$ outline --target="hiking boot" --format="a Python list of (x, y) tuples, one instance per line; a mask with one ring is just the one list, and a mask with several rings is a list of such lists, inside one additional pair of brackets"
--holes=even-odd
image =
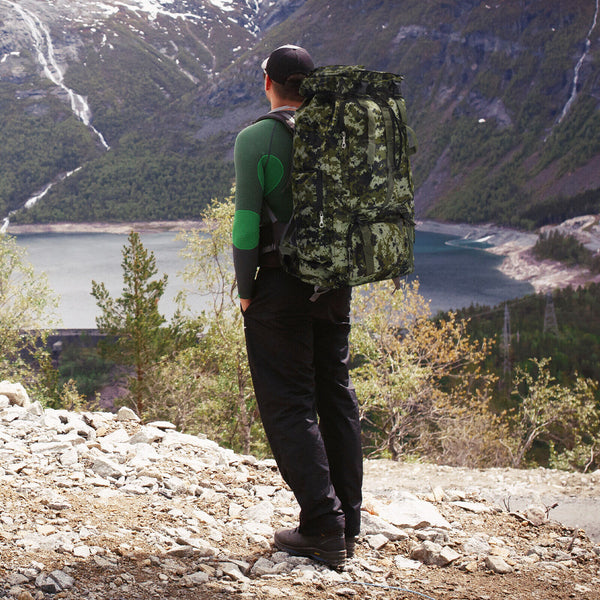
[(302, 534), (296, 529), (282, 529), (277, 531), (274, 536), (274, 542), (276, 547), (290, 554), (308, 557), (325, 563), (331, 566), (336, 567), (342, 564), (346, 558), (345, 538), (343, 532), (323, 534), (311, 536)]
[(346, 557), (349, 559), (354, 557), (355, 548), (356, 542), (356, 536), (345, 536)]

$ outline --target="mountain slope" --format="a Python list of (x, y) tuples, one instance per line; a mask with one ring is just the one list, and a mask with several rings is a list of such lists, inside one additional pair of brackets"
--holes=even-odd
[[(393, 0), (261, 0), (138, 0), (70, 3), (66, 1), (24, 0), (18, 5), (29, 14), (30, 24), (13, 1), (0, 0), (0, 107), (9, 117), (0, 126), (0, 217), (22, 206), (30, 197), (56, 182), (30, 211), (13, 214), (10, 221), (170, 219), (195, 217), (210, 197), (226, 195), (232, 182), (231, 151), (236, 132), (265, 110), (259, 64), (271, 49), (282, 43), (299, 43), (309, 48), (318, 64), (347, 63), (403, 74), (410, 121), (419, 139), (419, 151), (414, 160), (418, 215), (467, 222), (491, 221), (527, 228), (600, 209), (600, 90), (598, 2), (593, 0), (507, 0), (492, 5), (475, 1)], [(64, 76), (61, 87), (45, 73), (34, 33), (36, 27), (45, 53), (50, 39)], [(87, 100), (92, 116), (90, 126), (70, 107), (72, 91)]]

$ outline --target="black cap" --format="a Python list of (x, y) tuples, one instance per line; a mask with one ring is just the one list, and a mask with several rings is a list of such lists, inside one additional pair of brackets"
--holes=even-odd
[(284, 85), (286, 81), (291, 75), (298, 74), (308, 75), (314, 68), (314, 64), (312, 58), (306, 50), (298, 46), (290, 45), (285, 45), (274, 50), (268, 58), (264, 60), (261, 66), (264, 72), (274, 81)]

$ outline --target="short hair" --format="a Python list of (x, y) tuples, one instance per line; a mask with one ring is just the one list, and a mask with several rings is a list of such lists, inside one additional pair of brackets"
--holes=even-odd
[(294, 74), (288, 77), (284, 84), (271, 80), (273, 87), (277, 95), (283, 100), (298, 102), (302, 102), (304, 99), (299, 90), (302, 82), (305, 79), (306, 75), (298, 73), (299, 74)]

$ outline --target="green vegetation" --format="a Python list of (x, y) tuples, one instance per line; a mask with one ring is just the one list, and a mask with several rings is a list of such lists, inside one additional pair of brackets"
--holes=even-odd
[(600, 214), (600, 189), (581, 193), (568, 199), (561, 196), (544, 200), (531, 205), (522, 212), (522, 217), (534, 227), (539, 227), (545, 224), (555, 224), (580, 215)]
[(47, 278), (43, 275), (36, 274), (22, 249), (18, 247), (14, 238), (0, 234), (0, 380), (7, 379), (22, 383), (28, 390), (47, 403), (56, 400), (55, 378), (50, 365), (50, 355), (45, 346), (49, 326), (53, 324), (56, 301), (48, 286)]
[(533, 253), (535, 257), (542, 260), (546, 258), (562, 262), (569, 266), (573, 266), (577, 265), (589, 268), (592, 273), (600, 273), (600, 255), (597, 255), (588, 249), (572, 235), (564, 235), (555, 230), (548, 233), (543, 233), (539, 236), (538, 240), (533, 248)]
[(10, 211), (21, 207), (23, 203), (59, 175), (64, 174), (80, 166), (81, 162), (97, 156), (98, 151), (87, 128), (73, 116), (67, 106), (49, 95), (40, 96), (35, 94), (18, 102), (14, 101), (18, 91), (14, 85), (0, 85), (0, 110), (2, 117), (0, 124), (0, 215), (6, 215)]
[[(95, 127), (102, 132), (112, 149), (105, 153), (95, 136), (71, 115), (68, 105), (54, 95), (54, 87), (36, 75), (0, 79), (0, 102), (4, 119), (0, 127), (0, 216), (14, 209), (61, 174), (81, 166), (80, 171), (56, 185), (33, 210), (12, 216), (13, 222), (110, 220), (114, 221), (197, 218), (210, 199), (228, 194), (233, 176), (231, 153), (234, 136), (242, 125), (251, 121), (261, 96), (260, 76), (249, 77), (247, 67), (270, 49), (293, 38), (311, 48), (318, 63), (364, 64), (368, 68), (402, 73), (410, 120), (421, 148), (412, 161), (417, 189), (434, 173), (435, 188), (418, 198), (422, 217), (461, 222), (491, 222), (529, 229), (577, 215), (600, 211), (600, 179), (593, 164), (600, 152), (600, 116), (595, 88), (598, 51), (593, 45), (580, 76), (578, 94), (565, 119), (558, 122), (571, 91), (574, 68), (593, 18), (593, 3), (550, 1), (539, 4), (509, 0), (498, 5), (390, 0), (360, 3), (350, 9), (346, 2), (309, 0), (286, 21), (269, 29), (255, 47), (242, 27), (211, 30), (210, 41), (201, 25), (172, 26), (121, 13), (107, 23), (105, 42), (100, 31), (78, 31), (84, 41), (66, 74), (66, 83), (89, 99)], [(353, 30), (331, 35), (333, 22), (355, 23)], [(249, 49), (238, 61), (231, 62), (235, 45)], [(35, 57), (23, 53), (23, 65), (35, 64)]]
[[(466, 466), (523, 466), (527, 464), (543, 464), (571, 468), (590, 468), (597, 464), (598, 439), (600, 416), (597, 380), (583, 377), (575, 371), (558, 380), (550, 359), (530, 354), (512, 372), (505, 373), (494, 364), (498, 356), (492, 338), (480, 330), (473, 336), (471, 322), (451, 312), (431, 319), (428, 304), (418, 294), (418, 285), (404, 286), (390, 298), (389, 285), (368, 286), (355, 296), (354, 305), (356, 316), (352, 339), (355, 367), (352, 373), (362, 408), (365, 449), (377, 456), (421, 456), (439, 463)], [(489, 310), (480, 315), (484, 323), (485, 316), (497, 312)], [(596, 339), (595, 349), (596, 355), (600, 346)]]
[(134, 370), (128, 381), (133, 403), (138, 414), (143, 416), (148, 396), (148, 373), (153, 365), (164, 355), (170, 339), (169, 332), (161, 326), (165, 323), (165, 319), (158, 310), (158, 303), (164, 292), (168, 277), (164, 275), (158, 279), (153, 279), (157, 273), (156, 261), (153, 253), (146, 250), (142, 244), (138, 233), (132, 231), (128, 237), (128, 243), (123, 250), (123, 294), (116, 299), (111, 296), (103, 283), (92, 282), (92, 294), (103, 314), (96, 318), (98, 329), (109, 337), (100, 344), (102, 355)]
[[(183, 28), (173, 37), (142, 20), (137, 24), (147, 37), (135, 36), (127, 24), (111, 23), (114, 33), (110, 44), (92, 44), (84, 46), (80, 61), (71, 64), (65, 76), (66, 84), (87, 97), (93, 114), (93, 125), (107, 140), (111, 150), (106, 151), (95, 134), (72, 115), (69, 105), (53, 96), (54, 88), (44, 79), (33, 78), (26, 91), (19, 85), (0, 81), (0, 103), (3, 119), (0, 129), (0, 216), (22, 207), (25, 201), (50, 182), (56, 183), (46, 196), (30, 210), (17, 213), (10, 218), (13, 223), (69, 221), (114, 221), (197, 219), (211, 199), (229, 193), (233, 176), (232, 164), (224, 157), (231, 144), (213, 139), (197, 139), (196, 134), (206, 116), (199, 118), (195, 106), (198, 82), (207, 82), (206, 67), (212, 64), (212, 58), (190, 28)], [(80, 167), (78, 171), (63, 181), (58, 177)], [(169, 58), (162, 51), (173, 53), (178, 51)]]
[(58, 368), (59, 385), (64, 385), (71, 381), (81, 397), (86, 401), (92, 404), (103, 386), (113, 383), (117, 375), (114, 362), (103, 358), (98, 350), (96, 343), (84, 334), (79, 339), (62, 341), (62, 349), (58, 358)]
[[(427, 302), (418, 294), (418, 282), (403, 286), (392, 296), (387, 282), (361, 288), (355, 293), (352, 340), (352, 376), (360, 398), (365, 451), (372, 456), (417, 457), (445, 464), (468, 466), (544, 465), (584, 469), (597, 467), (599, 419), (597, 382), (600, 378), (600, 319), (597, 314), (600, 285), (554, 293), (555, 321), (548, 317), (547, 299), (536, 295), (511, 303), (511, 335), (502, 336), (504, 309), (478, 307), (433, 318)], [(132, 233), (123, 251), (123, 296), (113, 299), (102, 284), (93, 283), (93, 293), (103, 311), (97, 326), (110, 336), (102, 348), (105, 355), (121, 366), (128, 377), (129, 400), (143, 420), (170, 419), (183, 431), (201, 433), (236, 451), (264, 456), (268, 451), (251, 384), (229, 250), (233, 202), (211, 204), (202, 215), (207, 229), (186, 234), (187, 279), (212, 298), (212, 305), (198, 316), (185, 316), (185, 302), (169, 324), (156, 309), (167, 278), (158, 278), (154, 258)], [(51, 405), (77, 408), (83, 404), (84, 380), (79, 388), (73, 376), (61, 385), (46, 360), (31, 362), (27, 372), (11, 360), (23, 347), (15, 319), (4, 337), (2, 372), (9, 377), (25, 374), (25, 384), (33, 382), (35, 395)], [(46, 291), (36, 287), (24, 302), (24, 307), (44, 305)], [(92, 359), (92, 368), (98, 372), (105, 367)], [(62, 378), (69, 376), (67, 362), (63, 364)], [(14, 255), (15, 249), (8, 247), (7, 257)]]
[(232, 167), (221, 162), (200, 146), (189, 156), (138, 142), (133, 142), (110, 151), (103, 157), (93, 162), (55, 188), (39, 203), (30, 210), (15, 216), (13, 222), (94, 221), (117, 222), (121, 221), (197, 219), (212, 197), (226, 194), (231, 187)]
[[(556, 317), (556, 329), (551, 318), (552, 310), (549, 297), (543, 294), (537, 294), (514, 300), (507, 304), (510, 323), (510, 335), (507, 358), (504, 336), (505, 305), (494, 307), (476, 306), (458, 311), (458, 317), (468, 320), (468, 331), (470, 336), (479, 340), (487, 338), (495, 341), (491, 355), (486, 361), (486, 368), (501, 378), (506, 377), (505, 368), (507, 364), (513, 373), (517, 367), (529, 370), (531, 358), (551, 358), (548, 368), (549, 373), (561, 384), (573, 385), (578, 375), (600, 382), (600, 317), (597, 308), (600, 304), (600, 284), (590, 284), (577, 290), (570, 288), (554, 291), (551, 296), (554, 313)], [(502, 402), (507, 402), (506, 388)]]

